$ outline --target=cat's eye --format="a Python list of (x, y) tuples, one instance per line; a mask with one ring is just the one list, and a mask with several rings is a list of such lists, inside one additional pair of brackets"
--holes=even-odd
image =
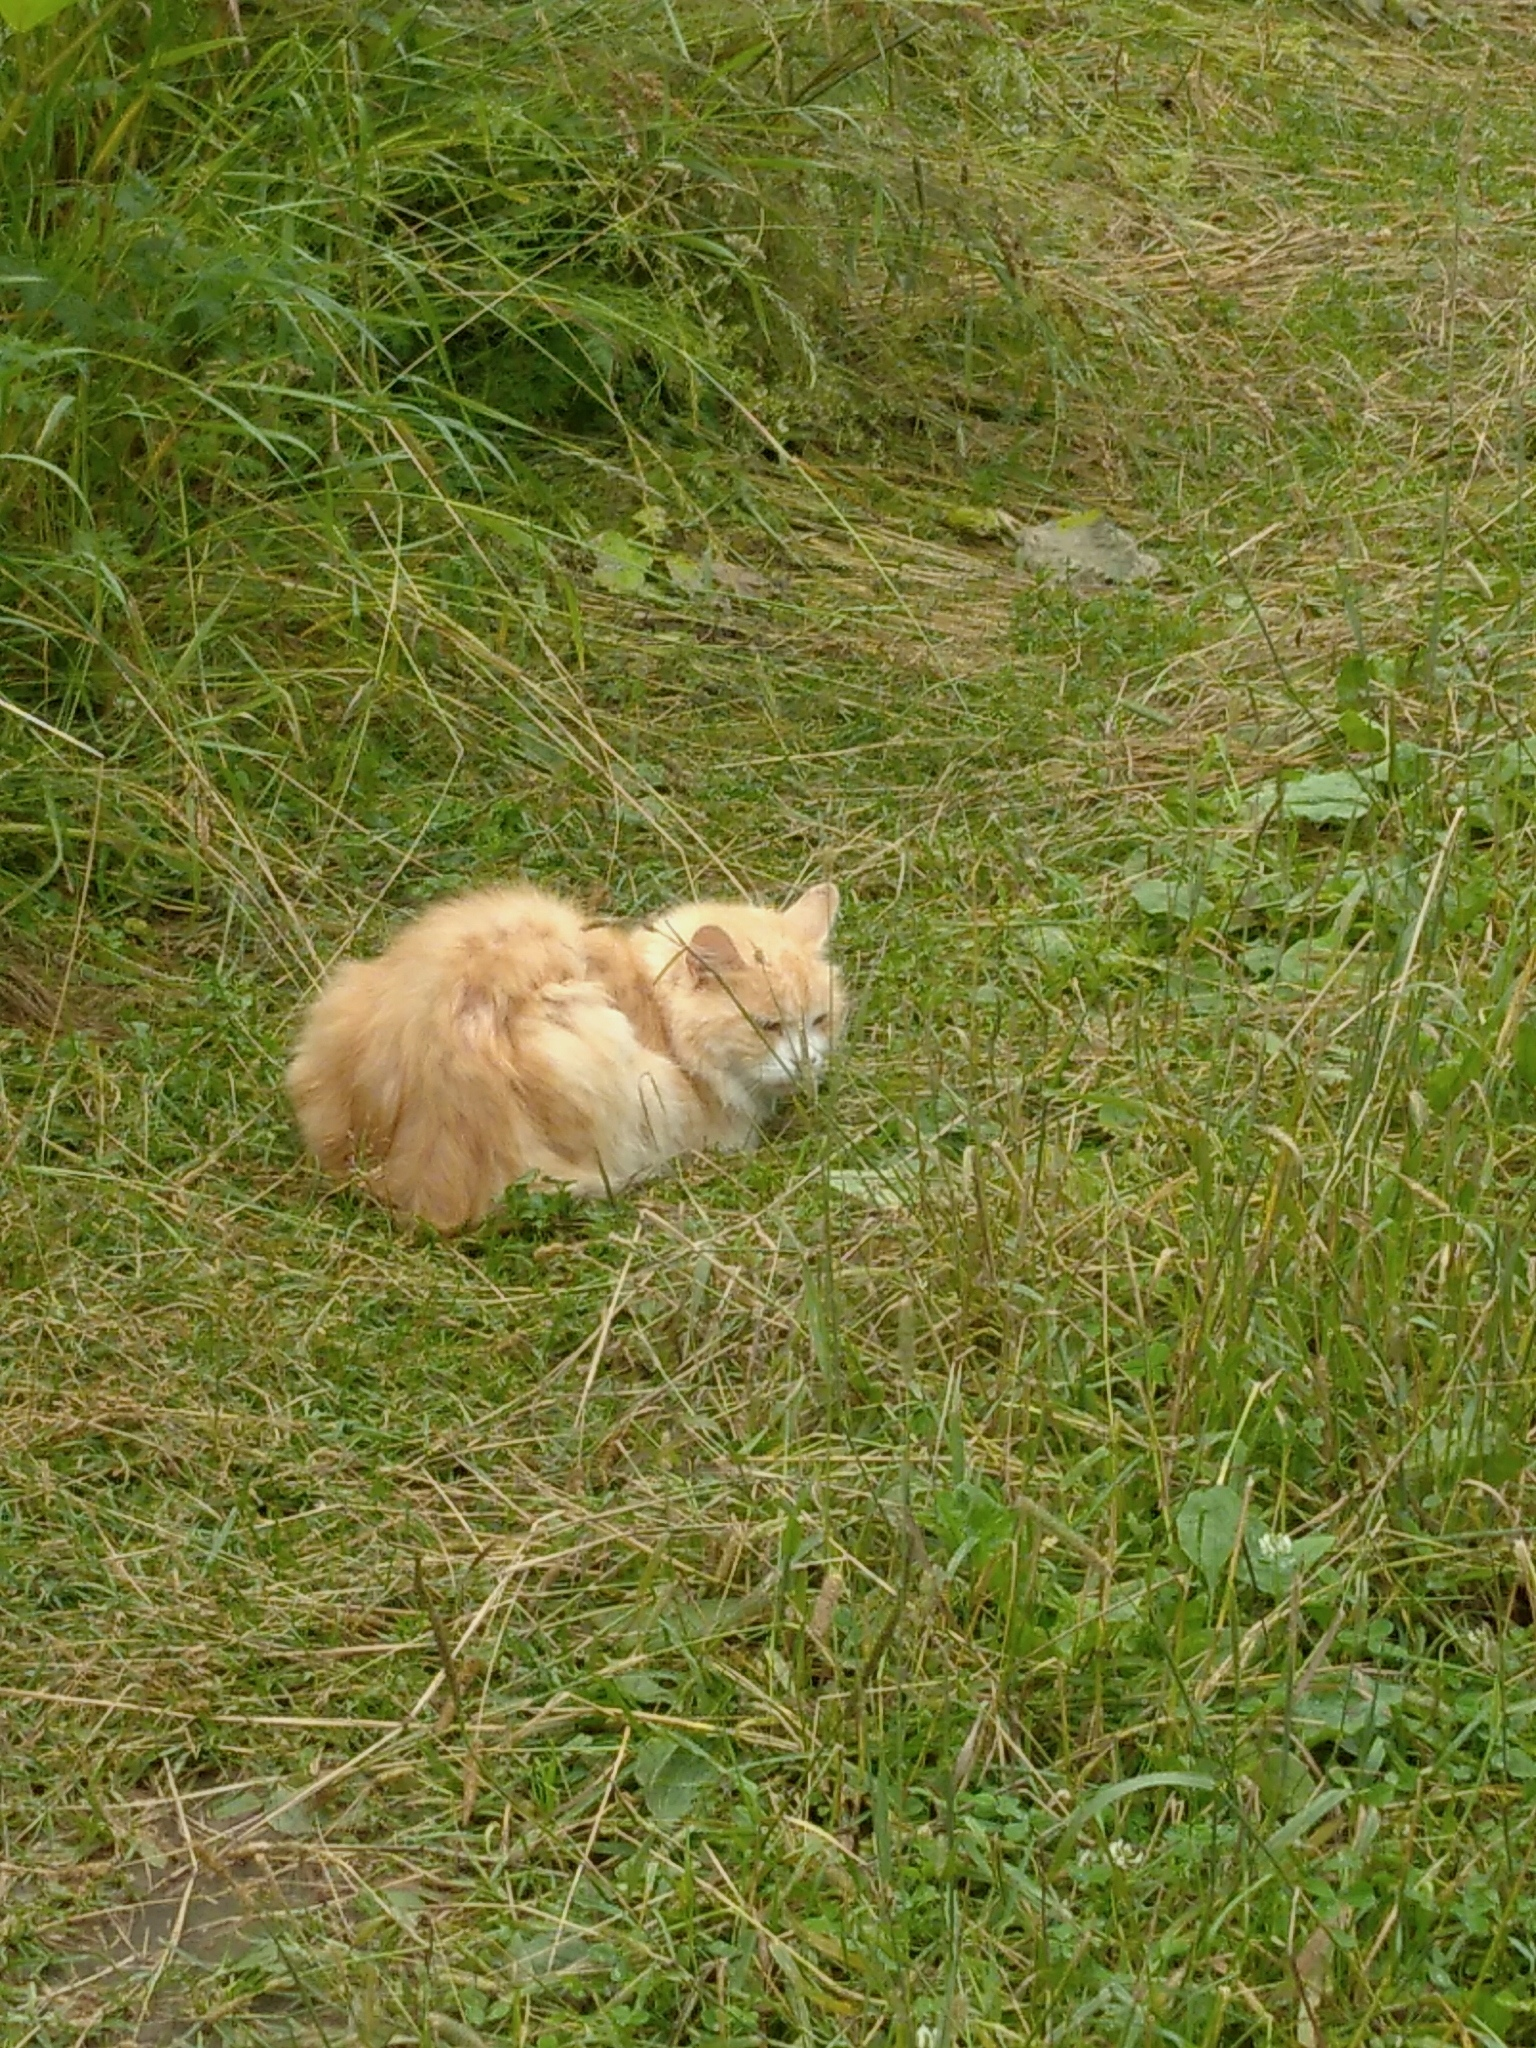
[(756, 1028), (763, 1033), (771, 1035), (780, 1035), (786, 1028), (782, 1019), (776, 1018), (760, 1018), (753, 1020)]
[(821, 1030), (825, 1028), (829, 1021), (829, 1013), (823, 1009), (809, 1020), (812, 1029)]

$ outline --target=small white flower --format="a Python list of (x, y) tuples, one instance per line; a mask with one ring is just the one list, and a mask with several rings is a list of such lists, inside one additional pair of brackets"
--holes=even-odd
[(1499, 1640), (1494, 1630), (1486, 1623), (1473, 1623), (1465, 1626), (1458, 1632), (1464, 1649), (1472, 1660), (1488, 1669), (1496, 1668), (1500, 1659)]
[(1115, 1837), (1108, 1842), (1107, 1851), (1110, 1862), (1117, 1870), (1126, 1871), (1136, 1868), (1146, 1860), (1146, 1849), (1123, 1838)]
[(938, 2027), (928, 2024), (920, 2024), (915, 2031), (915, 2048), (938, 2048), (940, 2033)]
[(1285, 1533), (1264, 1531), (1258, 1535), (1256, 1547), (1259, 1559), (1265, 1563), (1283, 1566), (1291, 1563), (1294, 1547), (1291, 1537)]

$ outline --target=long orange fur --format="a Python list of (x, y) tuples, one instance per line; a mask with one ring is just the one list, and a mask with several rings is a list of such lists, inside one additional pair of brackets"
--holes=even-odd
[(341, 965), (309, 1011), (286, 1078), (305, 1143), (324, 1169), (337, 1179), (355, 1172), (389, 1208), (449, 1231), (481, 1219), (511, 1182), (529, 1173), (587, 1194), (615, 1189), (691, 1150), (748, 1148), (773, 1109), (799, 1084), (820, 1074), (844, 1019), (843, 985), (825, 950), (839, 902), (835, 886), (812, 887), (782, 914), (741, 903), (689, 903), (634, 929), (590, 924), (560, 899), (531, 888), (495, 889), (443, 902), (408, 925), (378, 958)]

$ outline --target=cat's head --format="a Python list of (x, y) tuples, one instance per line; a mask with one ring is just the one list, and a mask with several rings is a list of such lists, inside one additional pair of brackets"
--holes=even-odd
[(657, 928), (679, 942), (679, 953), (662, 978), (679, 1050), (693, 1069), (728, 1082), (728, 1091), (770, 1103), (820, 1076), (844, 1022), (846, 1006), (841, 979), (825, 950), (839, 906), (837, 887), (826, 883), (809, 889), (784, 913), (738, 904), (695, 904), (678, 908), (657, 921)]

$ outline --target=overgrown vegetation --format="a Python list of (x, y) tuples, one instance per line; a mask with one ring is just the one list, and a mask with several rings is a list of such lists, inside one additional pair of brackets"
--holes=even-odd
[[(0, 1589), (0, 2041), (481, 2043), (1529, 2042), (1535, 2038), (1531, 1204), (1536, 1115), (1529, 489), (1531, 36), (1518, 6), (1435, 17), (1287, 4), (724, 7), (131, 8), (104, 0), (0, 45), (6, 286), (0, 334), (0, 905)], [(432, 894), (515, 869), (622, 914), (685, 892), (843, 881), (859, 1021), (834, 1086), (751, 1161), (708, 1161), (609, 1206), (515, 1190), (494, 1226), (458, 1243), (403, 1236), (298, 1163), (279, 1084), (292, 1019), (324, 964)], [(1028, 519), (1103, 506), (1164, 558), (1161, 583), (1090, 591), (1035, 578), (973, 532), (988, 506)]]

